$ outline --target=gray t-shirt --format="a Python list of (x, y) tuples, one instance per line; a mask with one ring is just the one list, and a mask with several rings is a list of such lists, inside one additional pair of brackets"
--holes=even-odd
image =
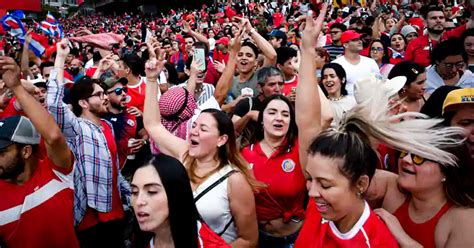
[(239, 80), (238, 76), (234, 76), (233, 78), (232, 85), (230, 92), (232, 98), (235, 99), (241, 95), (241, 90), (244, 88), (251, 88), (254, 92), (254, 96), (256, 96), (258, 92), (257, 91), (258, 80), (257, 79), (258, 71), (260, 70), (257, 70), (248, 81), (243, 82), (239, 82)]

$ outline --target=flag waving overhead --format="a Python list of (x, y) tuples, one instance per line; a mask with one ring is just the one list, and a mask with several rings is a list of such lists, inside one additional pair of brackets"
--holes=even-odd
[(11, 15), (6, 15), (1, 19), (1, 23), (3, 28), (5, 31), (9, 31), (12, 36), (17, 37), (21, 37), (25, 35), (26, 33), (25, 29), (22, 22), (21, 21), (18, 17)]
[[(8, 32), (19, 40), (22, 45), (25, 41), (25, 37), (27, 33), (25, 28), (23, 24), (20, 19), (16, 16), (12, 15), (5, 15), (1, 20), (1, 24), (4, 30)], [(41, 57), (45, 51), (48, 45), (48, 41), (46, 37), (37, 34), (32, 32), (31, 34), (31, 41), (29, 47), (29, 49), (33, 51), (37, 57)]]
[(52, 36), (56, 38), (62, 38), (64, 37), (63, 30), (61, 26), (53, 15), (49, 12), (48, 13), (46, 17), (46, 20), (41, 23), (41, 30), (47, 35)]

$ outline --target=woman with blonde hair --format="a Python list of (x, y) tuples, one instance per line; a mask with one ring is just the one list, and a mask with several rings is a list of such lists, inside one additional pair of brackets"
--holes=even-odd
[[(454, 204), (467, 207), (472, 206), (472, 188), (463, 177), (471, 174), (466, 166), (471, 165), (460, 160), (460, 170), (443, 170), (440, 165), (451, 166), (456, 164), (456, 156), (451, 153), (451, 149), (460, 149), (463, 140), (458, 137), (463, 134), (462, 129), (437, 127), (441, 120), (423, 119), (423, 115), (411, 112), (390, 116), (389, 102), (392, 92), (382, 86), (382, 82), (374, 77), (369, 77), (360, 81), (361, 89), (371, 96), (347, 112), (335, 128), (326, 130), (320, 126), (321, 108), (318, 91), (314, 87), (314, 64), (310, 64), (315, 38), (319, 33), (325, 12), (325, 6), (319, 18), (313, 23), (311, 16), (307, 19), (302, 41), (302, 63), (300, 69), (301, 79), (297, 87), (296, 118), (300, 135), (300, 161), (309, 178), (307, 185), (310, 197), (305, 222), (294, 247), (338, 247), (342, 246), (365, 247), (417, 247), (421, 244), (431, 248), (433, 243), (427, 243), (414, 239), (409, 230), (421, 232), (426, 228), (432, 236), (419, 235), (433, 242), (438, 246), (473, 247), (470, 235), (465, 235), (474, 217), (473, 209), (463, 208), (446, 209), (447, 198)], [(401, 156), (406, 162), (400, 167), (404, 178), (405, 197), (398, 189), (396, 180), (382, 172), (376, 172), (377, 155), (372, 147), (375, 140), (405, 152)], [(401, 230), (400, 225), (394, 218), (382, 210), (372, 211), (366, 200), (383, 200), (382, 204), (390, 213), (400, 208), (403, 203), (408, 201), (408, 206), (401, 210), (401, 216), (406, 216), (416, 223), (429, 221), (435, 217), (435, 221), (439, 220), (438, 216), (444, 213), (447, 217), (436, 225), (432, 223), (418, 227), (407, 226), (407, 230)], [(465, 187), (452, 187), (456, 183)], [(443, 189), (443, 183), (449, 182)], [(377, 217), (375, 213), (381, 216), (382, 220)], [(400, 122), (401, 117), (406, 121)]]
[(151, 138), (157, 145), (160, 151), (177, 159), (185, 166), (189, 176), (197, 208), (204, 221), (215, 232), (234, 247), (253, 247), (257, 244), (258, 234), (254, 199), (251, 185), (252, 181), (247, 171), (247, 164), (240, 154), (236, 145), (234, 127), (229, 117), (222, 111), (211, 109), (202, 111), (192, 125), (187, 141), (179, 138), (170, 133), (162, 124), (157, 98), (158, 91), (157, 78), (162, 69), (164, 61), (152, 57), (146, 64), (147, 85), (145, 101), (144, 122), (145, 127)]

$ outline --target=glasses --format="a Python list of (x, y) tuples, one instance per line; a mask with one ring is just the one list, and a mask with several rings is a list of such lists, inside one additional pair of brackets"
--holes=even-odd
[(105, 96), (105, 95), (104, 91), (99, 91), (101, 92), (97, 92), (95, 93), (90, 95), (89, 98), (94, 97), (99, 97), (99, 99), (103, 100)]
[(398, 151), (399, 155), (399, 159), (403, 159), (404, 158), (409, 154), (412, 160), (413, 164), (418, 165), (422, 165), (427, 159), (424, 158), (418, 155), (413, 154), (409, 152), (403, 151)]
[(125, 87), (121, 87), (123, 88), (117, 88), (111, 91), (108, 91), (107, 94), (115, 93), (117, 95), (121, 95), (123, 93), (127, 93), (128, 91), (129, 90)]
[(443, 64), (446, 68), (451, 69), (451, 70), (455, 68), (459, 69), (463, 69), (465, 67), (465, 63), (463, 62), (451, 63), (447, 63), (441, 62), (441, 64)]
[(382, 52), (385, 50), (381, 47), (372, 47), (371, 50), (371, 52)]

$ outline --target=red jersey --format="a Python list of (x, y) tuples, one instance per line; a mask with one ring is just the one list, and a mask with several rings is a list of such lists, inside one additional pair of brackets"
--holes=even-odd
[(377, 169), (381, 169), (393, 172), (394, 173), (398, 174), (398, 163), (397, 165), (398, 160), (396, 156), (396, 150), (385, 145), (381, 144), (377, 147), (377, 151), (379, 156), (379, 160), (377, 165)]
[(38, 161), (38, 165), (31, 178), (22, 185), (13, 184), (4, 180), (0, 180), (0, 239), (5, 243), (6, 247), (79, 247), (74, 228), (73, 207), (73, 184), (72, 173), (73, 166), (67, 169), (56, 166), (47, 158)]
[(298, 80), (298, 76), (296, 73), (295, 76), (291, 79), (285, 82), (283, 90), (283, 95), (285, 96), (289, 96), (291, 93), (293, 89), (297, 87)]
[(136, 136), (138, 125), (136, 116), (129, 113), (125, 111), (123, 113), (117, 114), (112, 114), (110, 113), (104, 118), (111, 122), (114, 128), (115, 138), (117, 146), (119, 159), (119, 168), (122, 169), (125, 163), (128, 154), (130, 149), (128, 147), (128, 140), (131, 138), (136, 138)]
[(449, 210), (452, 205), (450, 202), (446, 202), (434, 217), (427, 221), (423, 223), (414, 223), (411, 219), (408, 212), (408, 208), (410, 200), (411, 199), (407, 199), (394, 213), (394, 215), (399, 221), (404, 230), (408, 235), (419, 243), (424, 247), (435, 247), (435, 232), (436, 226), (441, 217)]
[(314, 199), (310, 199), (308, 206), (306, 218), (305, 222), (295, 243), (295, 248), (317, 248), (321, 247), (328, 248), (374, 247), (382, 247), (387, 248), (394, 247), (398, 247), (397, 242), (387, 227), (370, 209), (367, 203), (361, 216), (357, 222), (348, 233), (340, 233), (335, 224), (331, 221), (325, 220), (320, 214), (316, 208), (316, 204)]
[[(404, 59), (412, 61), (417, 63), (425, 67), (431, 65), (430, 57), (430, 53), (439, 42), (434, 41), (429, 38), (428, 33), (415, 39), (411, 41), (408, 45), (406, 50)], [(446, 31), (442, 34), (441, 41), (443, 41), (451, 37), (460, 37), (466, 29), (466, 24), (465, 24), (458, 27), (448, 31)]]
[(251, 167), (256, 180), (266, 184), (266, 188), (260, 190), (255, 194), (257, 218), (260, 221), (266, 221), (281, 218), (286, 222), (296, 219), (300, 220), (304, 219), (304, 201), (306, 194), (306, 182), (300, 165), (298, 149), (299, 149), (298, 141), (296, 140), (294, 145), (287, 151), (277, 151), (268, 158), (262, 150), (259, 142), (246, 147), (242, 150), (242, 154)]
[(221, 63), (225, 62), (224, 63), (227, 65), (229, 58), (229, 53), (224, 53), (221, 51), (219, 51), (216, 49), (213, 54), (213, 60)]
[(2, 119), (10, 117), (19, 115), (23, 116), (27, 116), (26, 115), (22, 110), (17, 109), (14, 104), (16, 101), (16, 97), (14, 96), (8, 103), (8, 104), (5, 108), (1, 114), (1, 117)]
[(132, 107), (136, 107), (141, 111), (143, 112), (144, 108), (145, 93), (146, 87), (146, 83), (145, 78), (142, 78), (140, 82), (136, 85), (130, 86), (132, 85), (125, 85), (128, 89), (126, 100), (126, 104), (127, 108)]
[(280, 27), (283, 21), (283, 19), (284, 17), (282, 13), (275, 13), (272, 15), (273, 19), (273, 23), (275, 28)]
[(109, 212), (99, 212), (92, 208), (88, 208), (84, 217), (79, 226), (79, 230), (82, 231), (90, 228), (96, 225), (100, 222), (104, 222), (121, 219), (124, 217), (124, 213), (119, 191), (118, 190), (118, 174), (119, 172), (117, 163), (115, 158), (118, 156), (117, 151), (117, 147), (114, 138), (113, 133), (109, 125), (105, 121), (101, 120), (103, 130), (112, 159), (112, 183), (113, 187), (112, 192), (112, 210)]

